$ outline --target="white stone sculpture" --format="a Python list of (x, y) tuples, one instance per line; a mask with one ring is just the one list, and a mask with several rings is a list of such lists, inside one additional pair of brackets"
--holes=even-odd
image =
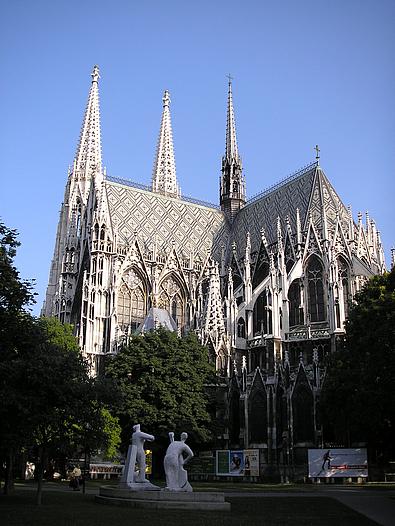
[(165, 491), (184, 492), (192, 492), (193, 490), (188, 481), (188, 476), (187, 472), (184, 468), (184, 466), (193, 456), (193, 452), (185, 442), (188, 437), (188, 433), (182, 432), (180, 441), (174, 441), (174, 432), (169, 433), (170, 442), (164, 460), (164, 466), (166, 477), (166, 484)]
[[(128, 449), (128, 453), (123, 474), (120, 481), (120, 486), (129, 488), (138, 491), (145, 490), (158, 490), (159, 488), (150, 483), (145, 476), (146, 465), (144, 445), (144, 441), (154, 441), (154, 436), (141, 431), (140, 424), (136, 424), (133, 428), (133, 432), (131, 440), (131, 444)], [(138, 471), (136, 473), (135, 469), (136, 463), (138, 467)]]

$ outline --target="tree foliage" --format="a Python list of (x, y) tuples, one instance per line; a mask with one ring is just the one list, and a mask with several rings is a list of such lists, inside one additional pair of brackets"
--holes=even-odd
[[(12, 463), (16, 454), (22, 450), (35, 450), (37, 455), (36, 463), (41, 480), (45, 458), (73, 453), (80, 447), (92, 452), (100, 448), (105, 450), (111, 457), (119, 444), (119, 421), (109, 413), (108, 406), (115, 400), (107, 383), (90, 378), (87, 365), (79, 352), (78, 344), (70, 325), (63, 325), (55, 318), (35, 318), (25, 310), (34, 300), (31, 282), (22, 280), (14, 264), (16, 249), (19, 245), (16, 232), (7, 228), (0, 222), (0, 399), (0, 459), (5, 460), (7, 466), (5, 491), (12, 489)], [(38, 503), (42, 499), (39, 490)]]
[(195, 335), (191, 333), (181, 339), (174, 333), (161, 328), (156, 331), (134, 336), (107, 365), (107, 375), (116, 380), (122, 394), (121, 406), (119, 411), (123, 428), (125, 445), (130, 437), (132, 424), (139, 423), (149, 432), (154, 434), (158, 440), (168, 441), (167, 432), (172, 431), (179, 433), (186, 430), (194, 441), (207, 441), (210, 437), (210, 416), (207, 409), (208, 401), (205, 386), (215, 381), (215, 369), (208, 361), (207, 349), (200, 345)]
[(24, 308), (33, 302), (35, 294), (31, 291), (33, 286), (31, 281), (21, 279), (18, 271), (14, 265), (14, 261), (17, 247), (21, 245), (17, 239), (17, 231), (7, 228), (0, 220), (0, 316), (10, 316), (13, 314), (18, 313)]
[(353, 442), (367, 441), (370, 446), (389, 451), (395, 445), (395, 392), (394, 388), (395, 368), (395, 268), (389, 273), (373, 277), (356, 296), (355, 304), (351, 307), (347, 324), (344, 348), (333, 355), (328, 365), (327, 374), (322, 393), (321, 403), (327, 428), (332, 428), (337, 439), (348, 445)]

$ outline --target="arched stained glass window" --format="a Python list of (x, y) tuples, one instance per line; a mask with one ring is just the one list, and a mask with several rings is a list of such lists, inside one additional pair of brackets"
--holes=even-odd
[(308, 301), (308, 310), (311, 322), (326, 321), (323, 280), (323, 267), (321, 262), (316, 256), (312, 256), (309, 260), (307, 267)]
[(180, 329), (185, 325), (185, 309), (186, 305), (185, 296), (182, 288), (176, 279), (169, 275), (160, 285), (160, 289), (158, 307), (167, 310)]
[(301, 290), (300, 288), (301, 284), (299, 279), (292, 281), (288, 291), (289, 309), (289, 326), (291, 327), (303, 324), (303, 309), (301, 306)]
[(118, 324), (123, 331), (134, 330), (142, 323), (146, 314), (146, 293), (145, 288), (141, 279), (133, 270), (129, 270), (129, 272), (123, 276), (121, 285), (118, 291), (117, 312), (118, 320)]

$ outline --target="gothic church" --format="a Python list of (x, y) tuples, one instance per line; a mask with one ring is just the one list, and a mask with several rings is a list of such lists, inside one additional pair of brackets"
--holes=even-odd
[(383, 250), (375, 222), (367, 216), (364, 224), (360, 213), (355, 223), (350, 208), (346, 208), (321, 168), (318, 147), (316, 161), (251, 199), (246, 200), (246, 187), (237, 142), (231, 82), (228, 91), (225, 153), (223, 157), (218, 206), (183, 196), (177, 183), (168, 91), (164, 92), (162, 117), (151, 185), (147, 186), (107, 175), (102, 167), (99, 98), (99, 69), (95, 66), (75, 160), (69, 171), (58, 226), (45, 303), (42, 313), (73, 324), (84, 356), (88, 358), (94, 373), (99, 371), (101, 358), (108, 353), (116, 353), (120, 344), (149, 318), (167, 319), (180, 334), (190, 330), (196, 331), (209, 352), (226, 385), (227, 427), (221, 439), (222, 448), (260, 448), (262, 467), (285, 462), (308, 447), (321, 445), (322, 431), (317, 408), (326, 354), (334, 350), (343, 332), (349, 301), (368, 278), (385, 270)]

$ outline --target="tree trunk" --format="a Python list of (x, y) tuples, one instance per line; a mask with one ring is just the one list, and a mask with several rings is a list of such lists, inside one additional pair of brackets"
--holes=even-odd
[(37, 470), (37, 486), (36, 503), (39, 507), (42, 503), (42, 496), (43, 482), (44, 460), (44, 449), (41, 445), (38, 449), (37, 464), (36, 468)]
[(4, 495), (8, 495), (14, 490), (13, 469), (14, 452), (12, 448), (10, 448), (7, 453), (6, 460), (5, 478), (4, 491)]

